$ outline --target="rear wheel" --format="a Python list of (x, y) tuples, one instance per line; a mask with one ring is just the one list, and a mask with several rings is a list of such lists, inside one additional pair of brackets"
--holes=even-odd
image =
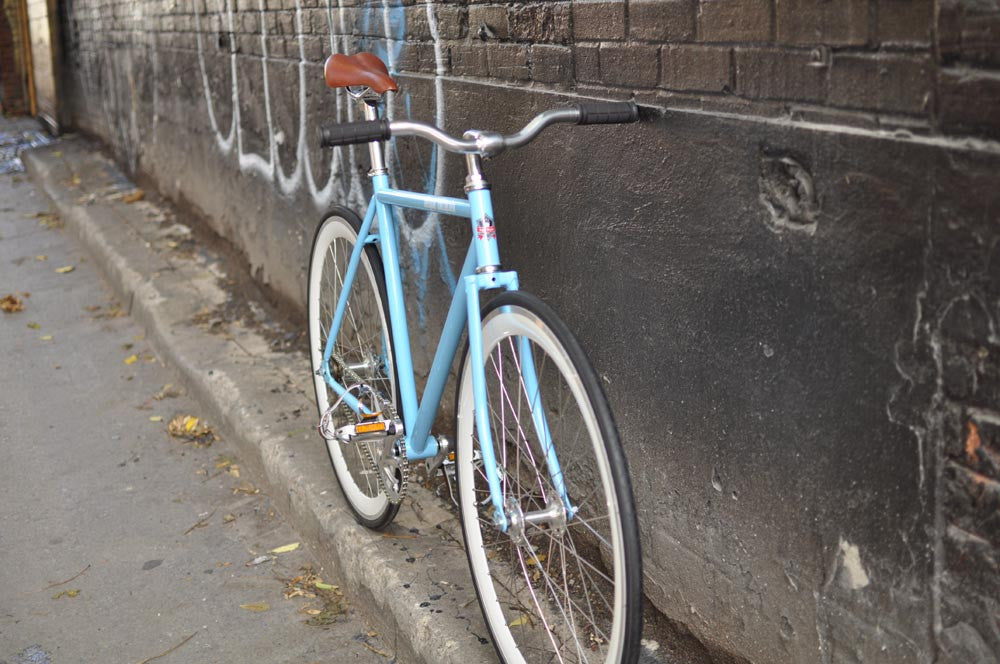
[[(456, 408), (458, 493), (467, 554), (482, 609), (499, 655), (504, 662), (636, 662), (641, 634), (641, 563), (638, 532), (629, 477), (617, 430), (594, 370), (566, 326), (538, 298), (518, 291), (499, 295), (484, 308), (482, 328), (489, 420), (506, 514), (512, 523), (504, 533), (493, 524), (493, 503), (478, 450), (481, 445), (474, 421), (475, 409), (469, 353), (460, 367)], [(556, 473), (546, 450), (554, 449), (560, 470)], [(565, 494), (559, 490), (559, 476), (565, 482)]]
[[(395, 406), (397, 397), (395, 364), (382, 265), (377, 249), (371, 245), (364, 248), (329, 364), (330, 375), (347, 387), (359, 378)], [(338, 210), (326, 218), (316, 232), (311, 254), (308, 288), (308, 319), (310, 339), (310, 355), (318, 410), (321, 416), (338, 397), (320, 373), (329, 330), (343, 286), (346, 272), (362, 221), (348, 210)], [(326, 445), (334, 469), (345, 497), (357, 520), (367, 527), (378, 529), (389, 525), (398, 510), (387, 498), (371, 465), (380, 453), (378, 446), (362, 442), (344, 444), (335, 440), (327, 440)], [(353, 413), (343, 404), (333, 421), (334, 428), (357, 420)]]

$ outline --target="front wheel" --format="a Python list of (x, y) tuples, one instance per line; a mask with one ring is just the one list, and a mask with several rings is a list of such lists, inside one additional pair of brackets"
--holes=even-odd
[(456, 408), (458, 494), (468, 559), (484, 616), (501, 660), (508, 663), (537, 662), (636, 662), (641, 638), (641, 562), (637, 524), (627, 466), (611, 413), (595, 372), (568, 328), (538, 298), (521, 292), (499, 294), (482, 312), (482, 335), (487, 407), (505, 512), (512, 523), (504, 533), (494, 525), (494, 508), (481, 458), (475, 420), (472, 371), (468, 352), (460, 367)]

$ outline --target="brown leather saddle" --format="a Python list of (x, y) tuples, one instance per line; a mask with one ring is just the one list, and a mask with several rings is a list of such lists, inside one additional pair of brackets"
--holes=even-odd
[(387, 67), (375, 54), (365, 52), (353, 55), (333, 54), (326, 61), (324, 70), (326, 83), (330, 88), (364, 86), (379, 94), (389, 91), (397, 91), (398, 87), (394, 80), (389, 76)]

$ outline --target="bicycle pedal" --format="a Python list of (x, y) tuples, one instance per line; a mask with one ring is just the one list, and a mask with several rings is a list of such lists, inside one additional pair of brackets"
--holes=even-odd
[(334, 432), (334, 437), (343, 444), (365, 441), (378, 441), (387, 438), (396, 438), (404, 435), (404, 428), (401, 420), (380, 417), (381, 413), (376, 413), (364, 417), (358, 422), (337, 428)]

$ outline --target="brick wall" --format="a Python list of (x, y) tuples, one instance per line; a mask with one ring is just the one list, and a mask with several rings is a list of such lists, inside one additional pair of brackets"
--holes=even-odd
[[(309, 242), (322, 210), (339, 203), (364, 208), (366, 156), (360, 149), (318, 150), (319, 126), (355, 117), (347, 99), (322, 85), (322, 62), (331, 51), (374, 50), (395, 71), (402, 90), (386, 103), (389, 115), (438, 122), (454, 133), (472, 126), (511, 130), (540, 110), (580, 97), (636, 98), (661, 113), (642, 127), (552, 130), (530, 147), (491, 163), (504, 259), (576, 329), (601, 374), (625, 440), (640, 509), (648, 596), (656, 607), (712, 648), (755, 662), (991, 663), (1000, 660), (998, 477), (1000, 325), (1000, 7), (980, 0), (684, 0), (493, 2), (226, 0), (169, 1), (67, 0), (61, 6), (66, 110), (78, 128), (104, 139), (127, 166), (150, 177), (166, 193), (200, 209), (215, 229), (243, 250), (258, 277), (294, 302), (302, 303)], [(400, 219), (417, 365), (426, 369), (468, 231), (437, 217), (408, 214)], [(387, 146), (392, 180), (402, 187), (460, 194), (461, 163), (409, 138)]]
[(0, 109), (8, 113), (26, 113), (29, 109), (29, 102), (24, 60), (20, 16), (16, 3), (7, 2), (0, 9)]

